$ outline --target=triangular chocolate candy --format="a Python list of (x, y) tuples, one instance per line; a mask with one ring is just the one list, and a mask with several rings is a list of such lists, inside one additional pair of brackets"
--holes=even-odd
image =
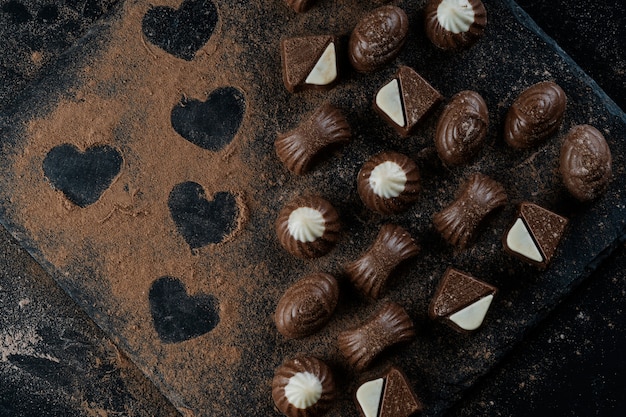
[(404, 107), (406, 123), (406, 131), (405, 135), (408, 135), (413, 128), (424, 119), (443, 98), (441, 94), (435, 89), (422, 77), (410, 67), (403, 66), (398, 70), (397, 77), (400, 83)]
[(380, 410), (379, 417), (408, 417), (422, 411), (422, 406), (406, 378), (397, 368), (392, 368), (387, 374), (383, 398)]
[(522, 203), (520, 206), (520, 215), (528, 227), (543, 254), (546, 264), (550, 261), (563, 235), (568, 222), (567, 219), (541, 207), (531, 203)]
[(283, 67), (283, 80), (288, 91), (293, 92), (308, 88), (330, 87), (337, 78), (336, 49), (336, 38), (331, 35), (322, 35), (320, 36), (310, 36), (284, 39), (281, 43), (281, 52)]

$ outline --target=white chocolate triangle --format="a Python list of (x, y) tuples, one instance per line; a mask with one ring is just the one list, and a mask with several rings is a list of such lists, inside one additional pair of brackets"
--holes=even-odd
[(394, 79), (380, 89), (377, 94), (375, 99), (377, 107), (390, 117), (392, 121), (401, 127), (405, 127), (406, 123), (402, 106), (400, 90), (398, 79)]
[(390, 161), (385, 161), (374, 168), (371, 173), (369, 179), (369, 184), (376, 195), (383, 198), (393, 198), (399, 196), (405, 189), (407, 179), (406, 174), (402, 168), (397, 163)]
[(476, 329), (481, 326), (481, 325), (493, 299), (493, 295), (489, 294), (481, 299), (449, 316), (449, 319), (461, 328), (467, 331), (471, 331)]
[(472, 23), (474, 22), (475, 14), (472, 6), (468, 0), (442, 0), (437, 9), (437, 18), (440, 25), (445, 29), (455, 34), (468, 31)]
[(292, 237), (298, 241), (307, 243), (312, 242), (319, 238), (324, 234), (325, 228), (325, 221), (321, 212), (309, 207), (299, 207), (299, 208), (291, 212), (288, 221), (288, 229)]
[(314, 375), (308, 372), (300, 372), (293, 375), (289, 380), (284, 390), (286, 399), (298, 409), (305, 409), (315, 404), (320, 399), (322, 392), (322, 385), (319, 379)]
[(304, 83), (315, 85), (327, 85), (335, 81), (337, 74), (336, 55), (334, 42), (331, 42), (326, 48), (314, 67), (307, 77)]
[(358, 402), (365, 417), (377, 417), (382, 398), (382, 394), (384, 383), (384, 378), (378, 378), (378, 379), (366, 382), (357, 389), (356, 396), (357, 402)]
[(506, 242), (509, 249), (527, 258), (537, 262), (541, 262), (544, 260), (539, 249), (538, 249), (525, 224), (521, 218), (518, 218), (507, 234)]

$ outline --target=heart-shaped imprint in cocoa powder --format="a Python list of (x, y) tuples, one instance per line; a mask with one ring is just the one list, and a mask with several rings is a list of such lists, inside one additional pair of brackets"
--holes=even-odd
[(99, 145), (88, 148), (85, 152), (81, 152), (78, 148), (70, 144), (62, 144), (51, 149), (44, 159), (43, 164), (44, 174), (54, 188), (61, 191), (73, 203), (83, 208), (96, 202), (118, 174), (122, 166), (123, 158), (117, 149), (107, 145)]
[(239, 210), (235, 196), (228, 192), (217, 192), (211, 201), (207, 200), (203, 187), (195, 182), (185, 182), (176, 185), (170, 193), (168, 203), (171, 215), (179, 232), (191, 248), (195, 249), (211, 243), (220, 243), (231, 233), (236, 229), (239, 214)]
[(212, 151), (218, 151), (232, 141), (239, 128), (243, 118), (245, 107), (245, 100), (243, 95), (238, 89), (231, 87), (225, 87), (214, 90), (205, 101), (191, 100), (184, 98), (171, 111), (171, 124), (175, 131), (188, 141), (204, 149)]
[(152, 7), (147, 11), (142, 20), (142, 29), (145, 36), (150, 42), (176, 57), (189, 61), (193, 60), (197, 51), (205, 45), (213, 33), (218, 21), (218, 15), (216, 5), (210, 0), (184, 0), (179, 9), (163, 6)]
[(176, 278), (168, 276), (163, 276), (156, 280), (151, 286), (149, 293), (150, 308), (155, 329), (163, 343), (177, 343), (194, 338), (209, 332), (215, 328), (220, 320), (217, 300), (213, 295), (199, 294), (192, 296), (188, 295), (184, 284)]

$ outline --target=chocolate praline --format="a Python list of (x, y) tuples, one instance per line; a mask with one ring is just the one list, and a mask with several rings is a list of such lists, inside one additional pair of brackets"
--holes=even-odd
[(276, 370), (272, 383), (272, 398), (279, 411), (288, 417), (315, 417), (323, 415), (330, 407), (336, 396), (335, 382), (330, 368), (322, 361), (314, 357), (306, 356), (301, 356), (294, 359), (287, 360)]
[(333, 206), (326, 200), (318, 196), (303, 196), (295, 199), (285, 205), (281, 210), (276, 222), (276, 230), (279, 241), (286, 250), (295, 256), (302, 258), (314, 258), (322, 256), (329, 252), (335, 245), (338, 239), (340, 228), (339, 217)]
[(435, 136), (435, 145), (440, 158), (444, 163), (450, 166), (455, 166), (467, 163), (480, 151), (487, 133), (489, 124), (489, 116), (487, 106), (481, 95), (474, 91), (465, 90), (458, 93), (453, 97), (444, 109), (438, 120)]
[(398, 367), (390, 367), (383, 372), (376, 373), (360, 384), (356, 391), (354, 400), (360, 413), (363, 417), (406, 417), (413, 416), (421, 412), (423, 407), (421, 402), (416, 395), (406, 375)]
[(288, 338), (300, 338), (313, 333), (325, 325), (331, 317), (338, 302), (339, 292), (338, 284), (333, 276), (323, 273), (314, 273), (303, 278), (287, 289), (278, 303), (274, 317), (278, 331)]
[(369, 159), (362, 167), (357, 178), (357, 189), (363, 203), (369, 208), (382, 214), (392, 214), (402, 212), (418, 199), (420, 188), (420, 176), (418, 168), (414, 161), (402, 154), (396, 152), (386, 151), (378, 154)]
[(349, 59), (353, 67), (359, 72), (371, 72), (379, 69), (394, 59), (399, 53), (405, 42), (408, 31), (408, 18), (406, 14), (401, 8), (391, 5), (385, 5), (371, 11), (360, 20), (351, 34), (349, 42)]
[(606, 191), (612, 176), (612, 159), (610, 150), (604, 137), (595, 127), (588, 125), (579, 125), (572, 128), (564, 139), (560, 153), (560, 172), (564, 183), (569, 192), (577, 199), (584, 202), (594, 200)]
[(425, 9), (425, 26), (426, 34), (433, 44), (439, 48), (446, 50), (460, 49), (469, 47), (478, 41), (483, 35), (487, 21), (486, 10), (481, 0), (429, 0)]

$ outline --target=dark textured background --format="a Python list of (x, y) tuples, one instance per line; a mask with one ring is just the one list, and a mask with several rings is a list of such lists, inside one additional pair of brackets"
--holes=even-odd
[[(4, 230), (0, 236), (0, 350), (0, 415), (57, 416), (70, 415), (177, 415), (175, 411), (74, 304)], [(619, 415), (626, 402), (623, 397), (626, 331), (622, 298), (626, 294), (625, 249), (622, 243), (619, 249), (551, 314), (494, 370), (476, 384), (452, 411), (450, 415)], [(0, 112), (11, 107), (13, 98), (32, 81), (44, 74), (48, 65), (69, 48), (115, 5), (113, 1), (95, 1), (77, 2), (2, 2), (0, 9)], [(623, 109), (625, 96), (624, 7), (605, 2), (565, 1), (546, 2), (519, 1), (533, 16), (541, 27), (593, 77)], [(33, 328), (40, 338), (31, 338)]]

